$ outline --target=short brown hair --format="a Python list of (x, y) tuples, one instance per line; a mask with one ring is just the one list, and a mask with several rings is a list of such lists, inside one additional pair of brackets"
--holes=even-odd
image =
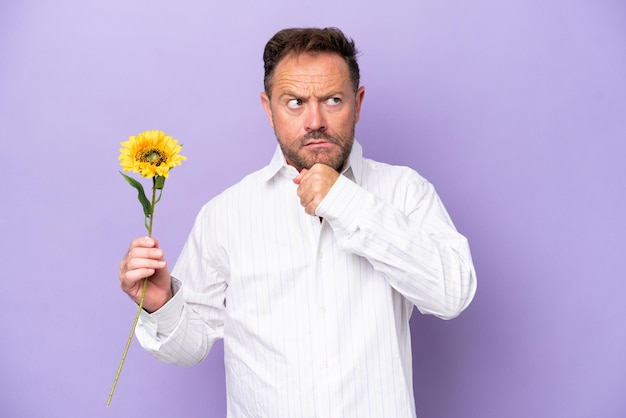
[(348, 67), (352, 80), (354, 91), (358, 89), (360, 81), (359, 69), (356, 57), (358, 52), (352, 39), (347, 38), (340, 29), (332, 27), (326, 28), (294, 28), (284, 29), (275, 34), (266, 44), (263, 55), (264, 65), (264, 87), (267, 95), (271, 97), (271, 83), (275, 68), (282, 59), (291, 54), (299, 55), (305, 53), (317, 53), (321, 52), (336, 53), (344, 59)]

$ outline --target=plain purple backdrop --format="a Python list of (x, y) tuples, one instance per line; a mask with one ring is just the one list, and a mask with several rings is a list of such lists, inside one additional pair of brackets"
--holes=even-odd
[(0, 3), (0, 102), (1, 178), (0, 255), (2, 263), (0, 369), (0, 416), (5, 417), (225, 417), (222, 347), (219, 343), (201, 365), (185, 369), (156, 362), (134, 340), (111, 407), (104, 405), (136, 310), (118, 287), (117, 266), (132, 237), (144, 234), (143, 217), (134, 193), (117, 172), (119, 142), (147, 129), (161, 129), (183, 142), (187, 161), (172, 173), (155, 216), (155, 233), (173, 264), (202, 203), (269, 160), (276, 143), (258, 99), (262, 86), (262, 47), (275, 31), (288, 26), (338, 26), (357, 41), (366, 95), (357, 135), (368, 157), (415, 168), (435, 185), (460, 231), (469, 238), (478, 275), (478, 294), (463, 316), (448, 322), (415, 314), (412, 320), (415, 394), (420, 418), (626, 417), (626, 244), (626, 4), (622, 1), (438, 1), (410, 0), (377, 2), (322, 0), (317, 2), (269, 1), (21, 1)]

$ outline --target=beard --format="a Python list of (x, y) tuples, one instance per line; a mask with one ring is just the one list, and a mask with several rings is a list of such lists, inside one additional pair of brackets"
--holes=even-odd
[[(312, 131), (294, 141), (289, 144), (282, 140), (275, 130), (275, 133), (281, 149), (286, 159), (300, 171), (305, 168), (310, 169), (315, 163), (321, 163), (329, 166), (339, 172), (343, 167), (347, 160), (350, 154), (354, 140), (354, 126), (346, 136), (338, 135), (331, 135), (324, 131)], [(305, 150), (306, 144), (311, 140), (317, 140), (322, 139), (337, 146), (340, 150), (318, 148), (320, 149), (315, 149)]]

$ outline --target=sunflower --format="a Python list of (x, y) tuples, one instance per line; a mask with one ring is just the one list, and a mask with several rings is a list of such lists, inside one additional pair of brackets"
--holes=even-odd
[(120, 154), (119, 159), (124, 171), (128, 171), (139, 172), (142, 177), (150, 178), (157, 176), (168, 177), (169, 170), (178, 165), (187, 158), (179, 154), (183, 145), (178, 145), (178, 141), (158, 130), (152, 130), (129, 137), (129, 140), (121, 143)]

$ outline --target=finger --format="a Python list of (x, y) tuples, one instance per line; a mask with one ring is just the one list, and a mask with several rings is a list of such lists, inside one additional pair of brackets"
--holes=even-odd
[(154, 276), (158, 269), (164, 268), (162, 267), (156, 267), (152, 268), (148, 266), (144, 267), (136, 268), (129, 270), (122, 274), (120, 274), (120, 281), (123, 286), (130, 287), (137, 282), (150, 277)]
[(125, 268), (120, 271), (119, 278), (122, 289), (126, 291), (137, 287), (141, 282), (144, 279), (153, 277), (158, 271), (166, 268), (166, 262), (163, 260), (137, 259), (132, 259), (126, 264)]
[(151, 269), (155, 269), (164, 268), (166, 264), (165, 260), (162, 258), (142, 258), (134, 257), (128, 259), (125, 264), (125, 271), (128, 272), (135, 270), (147, 268)]
[(136, 287), (145, 279), (153, 276), (156, 270), (147, 268), (131, 270), (120, 276), (120, 284), (121, 288), (125, 291), (130, 290)]
[(127, 261), (131, 259), (151, 259), (158, 260), (164, 258), (164, 252), (161, 248), (145, 247), (134, 247), (129, 250), (125, 258)]
[(151, 248), (157, 248), (158, 246), (158, 240), (154, 238), (147, 236), (142, 236), (144, 237), (139, 237), (134, 239), (130, 244), (129, 247), (129, 251), (134, 248), (140, 247)]
[(304, 169), (306, 168), (302, 169), (298, 175), (293, 179), (294, 183), (299, 185), (304, 177), (308, 171), (308, 169)]
[[(124, 280), (128, 272), (135, 270), (148, 268), (152, 270), (165, 267), (166, 265), (164, 257), (164, 253), (162, 249), (151, 247), (142, 247), (134, 246), (131, 243), (131, 246), (127, 253), (120, 263), (120, 280)], [(142, 273), (142, 277), (148, 277), (154, 273), (154, 271), (148, 273)]]

